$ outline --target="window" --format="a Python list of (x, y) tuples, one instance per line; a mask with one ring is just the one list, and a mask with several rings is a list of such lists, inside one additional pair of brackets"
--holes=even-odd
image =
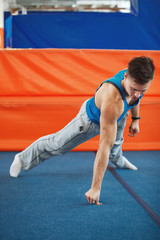
[(12, 8), (26, 8), (26, 10), (30, 10), (30, 11), (34, 10), (41, 11), (72, 11), (99, 12), (115, 12), (134, 13), (136, 16), (138, 12), (138, 0), (44, 0), (6, 0), (6, 5), (9, 9), (8, 10)]

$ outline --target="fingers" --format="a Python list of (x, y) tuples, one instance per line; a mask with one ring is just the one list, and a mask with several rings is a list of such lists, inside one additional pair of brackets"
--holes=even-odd
[(130, 132), (131, 133), (127, 135), (129, 136), (132, 137), (135, 137), (137, 134), (137, 132)]
[(94, 204), (95, 202), (95, 200), (94, 200), (89, 196), (86, 194), (85, 195), (86, 198), (90, 204)]
[(102, 205), (102, 203), (96, 202), (96, 205)]
[(92, 199), (86, 197), (89, 203), (89, 204), (94, 205), (92, 204), (101, 205), (103, 204), (98, 201), (96, 201)]
[(138, 133), (138, 131), (133, 129), (130, 127), (129, 130), (130, 135), (129, 133), (128, 136), (133, 137), (135, 137)]
[(133, 137), (134, 137), (138, 134), (128, 134), (128, 136)]

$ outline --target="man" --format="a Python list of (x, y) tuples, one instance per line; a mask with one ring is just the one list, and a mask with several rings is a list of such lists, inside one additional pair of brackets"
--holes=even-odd
[(124, 167), (135, 170), (138, 169), (123, 156), (122, 151), (123, 133), (129, 109), (131, 109), (132, 117), (132, 121), (129, 130), (131, 138), (132, 137), (136, 136), (139, 131), (139, 101), (143, 96), (149, 87), (153, 78), (155, 69), (152, 59), (147, 57), (138, 57), (133, 59), (129, 62), (127, 70), (122, 70), (112, 78), (103, 82), (97, 90), (94, 97), (84, 102), (78, 114), (70, 123), (57, 133), (42, 137), (36, 141), (26, 149), (16, 155), (10, 169), (10, 175), (15, 178), (19, 175), (21, 168), (26, 171), (41, 163), (52, 156), (64, 154), (83, 142), (88, 140), (96, 135), (100, 134), (100, 138), (99, 147), (96, 155), (93, 172), (93, 178), (91, 187), (85, 195), (89, 203), (100, 205), (99, 201), (102, 181), (108, 164), (109, 158), (115, 166), (120, 168)]

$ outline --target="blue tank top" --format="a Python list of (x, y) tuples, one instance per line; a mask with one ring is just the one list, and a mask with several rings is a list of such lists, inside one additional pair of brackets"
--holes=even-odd
[[(97, 90), (105, 83), (109, 83), (115, 86), (120, 93), (124, 102), (124, 110), (122, 114), (118, 119), (117, 122), (121, 120), (123, 118), (127, 111), (131, 110), (130, 109), (138, 104), (140, 99), (142, 98), (144, 94), (140, 97), (137, 100), (134, 105), (130, 106), (127, 102), (125, 94), (121, 84), (121, 82), (124, 78), (124, 75), (127, 70), (122, 70), (113, 77), (109, 79), (104, 81), (99, 87)], [(86, 108), (86, 110), (88, 117), (91, 121), (96, 123), (99, 124), (100, 120), (100, 116), (101, 112), (100, 111), (95, 104), (95, 96), (93, 97), (87, 101)]]

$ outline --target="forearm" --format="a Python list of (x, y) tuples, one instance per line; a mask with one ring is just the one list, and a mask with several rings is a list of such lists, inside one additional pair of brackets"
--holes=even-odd
[(136, 107), (131, 108), (131, 111), (132, 117), (139, 117), (139, 104), (135, 106)]
[(101, 187), (104, 175), (108, 165), (109, 157), (109, 150), (107, 151), (108, 150), (102, 151), (100, 147), (97, 152), (97, 154), (95, 160), (93, 171), (93, 177), (91, 189), (92, 188), (96, 190), (101, 190)]
[(135, 137), (139, 132), (139, 118), (140, 120), (139, 113), (139, 103), (138, 105), (132, 108), (131, 110), (132, 116), (132, 120), (131, 124), (129, 128), (129, 134), (130, 132), (129, 136), (131, 137)]

